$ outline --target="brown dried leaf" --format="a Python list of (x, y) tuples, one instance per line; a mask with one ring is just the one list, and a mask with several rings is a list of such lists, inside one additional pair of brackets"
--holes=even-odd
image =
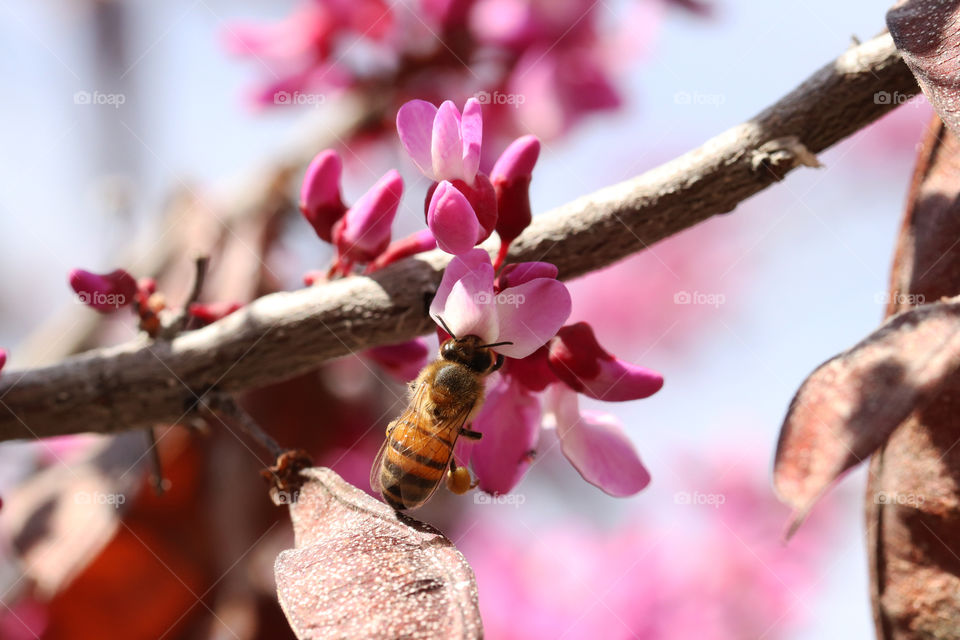
[(780, 498), (795, 509), (792, 531), (823, 492), (843, 473), (861, 462), (881, 446), (896, 427), (934, 395), (960, 365), (960, 298), (920, 307), (896, 315), (859, 344), (822, 365), (809, 376), (793, 399), (782, 427), (775, 460), (774, 483)]
[(310, 468), (301, 473), (306, 479), (295, 502), (290, 505), (296, 548), (284, 551), (276, 558), (275, 573), (280, 603), (296, 635), (302, 639), (343, 638), (396, 639), (482, 638), (474, 574), (466, 561), (449, 540), (432, 528), (402, 515), (347, 483), (329, 468)]
[[(926, 95), (945, 124), (955, 133), (960, 134), (960, 20), (960, 0), (899, 0), (887, 13), (887, 25), (897, 47)], [(895, 97), (878, 95), (876, 99), (895, 99)]]

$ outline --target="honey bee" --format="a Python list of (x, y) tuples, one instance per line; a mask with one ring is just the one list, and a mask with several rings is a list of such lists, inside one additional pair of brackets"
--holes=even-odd
[(494, 347), (513, 343), (507, 342), (484, 344), (479, 337), (472, 335), (456, 338), (442, 320), (437, 318), (451, 337), (441, 345), (438, 359), (425, 367), (411, 386), (411, 399), (403, 413), (387, 426), (385, 442), (381, 447), (371, 470), (370, 485), (390, 506), (398, 510), (414, 509), (425, 503), (437, 489), (445, 476), (449, 490), (461, 494), (475, 486), (467, 469), (456, 465), (453, 453), (458, 436), (478, 441), (483, 435), (466, 427), (483, 403), (485, 378), (503, 365), (504, 356), (493, 351)]

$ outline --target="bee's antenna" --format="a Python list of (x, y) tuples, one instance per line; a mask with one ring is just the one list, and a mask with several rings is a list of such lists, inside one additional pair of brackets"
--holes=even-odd
[(436, 320), (440, 323), (443, 328), (454, 340), (459, 339), (455, 335), (449, 328), (440, 315), (436, 316)]
[(514, 343), (510, 341), (502, 341), (504, 342), (499, 342), (490, 344), (482, 345), (481, 344), (479, 348), (491, 348), (499, 346), (509, 345), (513, 345)]

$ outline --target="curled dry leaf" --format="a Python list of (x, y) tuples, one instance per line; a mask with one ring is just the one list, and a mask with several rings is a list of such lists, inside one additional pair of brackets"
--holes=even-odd
[[(960, 3), (956, 0), (900, 0), (887, 12), (887, 25), (898, 49), (939, 116), (954, 133), (960, 134), (960, 19)], [(900, 100), (900, 96), (881, 93), (876, 94), (875, 99), (890, 103)]]
[(306, 480), (290, 509), (295, 535), (295, 548), (283, 551), (276, 560), (275, 571), (279, 601), (297, 637), (303, 639), (343, 638), (394, 639), (481, 638), (482, 634), (474, 572), (450, 541), (434, 529), (400, 514), (344, 481), (329, 468), (310, 468), (301, 472)]
[(951, 300), (919, 307), (894, 316), (876, 331), (854, 347), (823, 364), (807, 378), (794, 398), (782, 427), (775, 460), (774, 483), (780, 498), (795, 509), (792, 532), (825, 489), (842, 474), (871, 455), (910, 414), (934, 396), (960, 365), (960, 297)]

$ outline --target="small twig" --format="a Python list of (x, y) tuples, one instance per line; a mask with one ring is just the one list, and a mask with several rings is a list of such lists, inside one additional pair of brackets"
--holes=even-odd
[(205, 412), (227, 418), (267, 450), (275, 460), (288, 450), (282, 447), (268, 434), (258, 424), (229, 394), (221, 392), (211, 392), (202, 396), (198, 403), (198, 408), (201, 412)]
[(157, 496), (163, 495), (165, 491), (165, 483), (163, 475), (162, 466), (154, 427), (150, 427), (145, 430), (147, 438), (148, 451), (150, 456), (151, 472), (150, 480), (154, 491)]
[(312, 459), (306, 451), (298, 449), (284, 449), (269, 435), (259, 425), (228, 393), (214, 391), (203, 395), (199, 401), (197, 408), (200, 413), (213, 414), (219, 419), (226, 418), (269, 451), (275, 462), (261, 471), (261, 475), (270, 483), (272, 497), (276, 505), (289, 504), (296, 501), (299, 490), (304, 481), (299, 472), (313, 465)]
[(161, 337), (165, 339), (171, 339), (186, 328), (190, 318), (189, 311), (190, 306), (198, 301), (203, 287), (209, 262), (209, 255), (198, 255), (195, 259), (195, 267), (193, 279), (189, 295), (183, 305), (164, 326), (161, 331)]

